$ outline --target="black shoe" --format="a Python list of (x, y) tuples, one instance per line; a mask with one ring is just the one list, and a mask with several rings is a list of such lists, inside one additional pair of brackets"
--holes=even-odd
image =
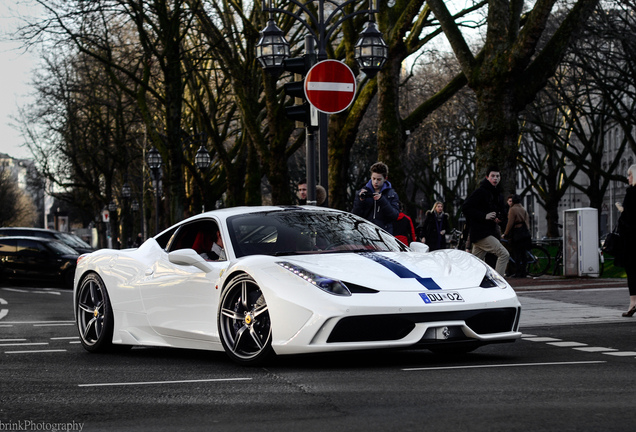
[(623, 317), (632, 317), (636, 311), (636, 305), (629, 310), (629, 311), (622, 314)]

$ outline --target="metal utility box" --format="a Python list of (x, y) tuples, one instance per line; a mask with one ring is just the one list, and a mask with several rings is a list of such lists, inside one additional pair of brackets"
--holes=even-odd
[(564, 211), (563, 255), (564, 261), (564, 276), (584, 276), (599, 277), (599, 247), (598, 224), (598, 211), (594, 208), (577, 208)]

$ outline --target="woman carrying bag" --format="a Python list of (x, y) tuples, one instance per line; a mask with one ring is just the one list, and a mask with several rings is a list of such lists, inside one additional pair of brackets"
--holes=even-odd
[(508, 215), (508, 222), (503, 237), (511, 241), (512, 247), (512, 256), (515, 262), (516, 272), (513, 277), (525, 278), (527, 274), (526, 272), (527, 258), (527, 251), (531, 246), (532, 240), (529, 228), (529, 216), (526, 210), (521, 204), (521, 196), (514, 194), (509, 197), (512, 201)]
[(618, 255), (620, 256), (620, 265), (625, 268), (630, 296), (630, 302), (628, 311), (622, 314), (623, 317), (632, 317), (636, 311), (636, 247), (634, 246), (636, 241), (636, 186), (636, 165), (631, 165), (627, 171), (628, 181), (629, 185), (626, 190), (626, 194), (622, 204), (616, 203), (617, 208), (621, 214), (618, 221), (618, 230), (620, 237), (620, 242), (622, 249)]

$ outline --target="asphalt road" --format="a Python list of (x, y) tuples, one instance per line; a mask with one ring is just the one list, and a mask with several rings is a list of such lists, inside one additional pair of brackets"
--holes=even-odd
[[(247, 368), (234, 365), (224, 354), (170, 349), (137, 349), (110, 355), (89, 354), (80, 346), (73, 320), (70, 290), (4, 286), (0, 288), (0, 430), (182, 431), (278, 431), (282, 430), (333, 431), (567, 431), (634, 431), (636, 398), (636, 320), (619, 317), (628, 295), (621, 287), (544, 291), (518, 290), (525, 314), (533, 318), (522, 321), (524, 338), (512, 344), (492, 345), (463, 356), (441, 356), (425, 351), (378, 351), (309, 356), (280, 357), (264, 367)], [(580, 306), (578, 315), (595, 316), (594, 320), (574, 323), (559, 315), (559, 303), (568, 311), (571, 305)]]

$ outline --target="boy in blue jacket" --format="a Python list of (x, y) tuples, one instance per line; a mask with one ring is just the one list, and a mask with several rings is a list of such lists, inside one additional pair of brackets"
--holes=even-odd
[(397, 220), (399, 213), (399, 199), (397, 194), (388, 180), (388, 166), (381, 162), (377, 162), (370, 167), (371, 177), (369, 181), (356, 195), (354, 202), (352, 213), (362, 217), (382, 228), (392, 234), (393, 232), (393, 223)]

